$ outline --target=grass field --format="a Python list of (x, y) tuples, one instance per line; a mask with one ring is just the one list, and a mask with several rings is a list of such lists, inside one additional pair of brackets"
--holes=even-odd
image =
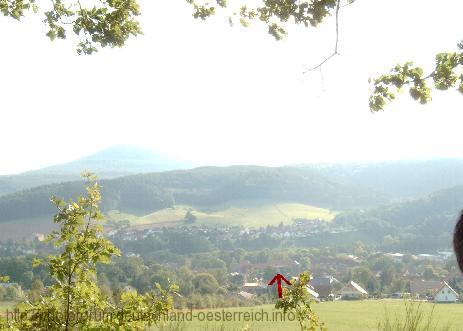
[[(366, 331), (377, 330), (378, 322), (384, 319), (386, 308), (392, 318), (396, 315), (400, 316), (404, 314), (405, 306), (403, 300), (367, 300), (363, 301), (341, 301), (320, 303), (314, 305), (314, 309), (319, 316), (320, 320), (324, 322), (330, 331)], [(242, 315), (241, 321), (225, 322), (204, 322), (196, 321), (180, 323), (181, 329), (198, 331), (203, 330), (221, 330), (225, 331), (234, 330), (241, 330), (247, 325), (251, 330), (262, 331), (299, 330), (297, 322), (280, 321), (248, 322), (244, 321), (244, 315)], [(463, 330), (463, 304), (435, 304), (425, 302), (421, 304), (426, 318), (434, 308), (433, 317), (433, 321), (438, 323), (438, 327), (450, 325), (450, 330), (459, 331)], [(274, 309), (273, 305), (267, 305), (263, 306), (242, 308), (233, 308), (225, 309), (226, 312), (260, 312), (263, 308), (271, 320)], [(221, 312), (221, 310), (212, 310), (212, 312)], [(441, 328), (436, 328), (432, 330), (438, 331)], [(194, 314), (200, 311), (194, 311)]]
[[(386, 309), (392, 318), (404, 315), (405, 306), (403, 300), (367, 300), (363, 301), (347, 301), (325, 302), (312, 305), (321, 321), (325, 323), (329, 331), (366, 331), (377, 330), (378, 322), (384, 319)], [(193, 310), (193, 321), (186, 321), (178, 323), (172, 322), (165, 325), (164, 330), (223, 331), (240, 331), (248, 325), (249, 330), (264, 331), (299, 330), (297, 321), (281, 321), (281, 314), (278, 321), (272, 320), (277, 318), (273, 304), (263, 306), (232, 308), (227, 308), (223, 310), (227, 314), (234, 317), (234, 321), (207, 321), (207, 314), (212, 312), (214, 320), (217, 313), (223, 316), (222, 309), (210, 310)], [(431, 330), (439, 331), (441, 327), (450, 326), (448, 330), (457, 331), (463, 330), (463, 304), (436, 304), (425, 302), (421, 304), (426, 319), (433, 310), (433, 320), (439, 327)], [(4, 317), (6, 310), (13, 308), (15, 302), (0, 302), (0, 315)], [(258, 319), (263, 319), (266, 321), (250, 321), (251, 317), (245, 317), (246, 312)], [(204, 319), (204, 321), (197, 320)]]
[(281, 223), (289, 224), (296, 218), (319, 219), (330, 221), (335, 217), (336, 213), (329, 210), (308, 205), (296, 203), (267, 203), (262, 205), (256, 205), (233, 207), (227, 207), (223, 209), (215, 210), (201, 210), (186, 206), (178, 206), (161, 210), (146, 216), (135, 219), (125, 218), (131, 220), (132, 225), (165, 224), (171, 222), (178, 222), (182, 221), (187, 211), (191, 209), (193, 214), (197, 217), (197, 224), (225, 224), (242, 225), (248, 227), (256, 227), (270, 225), (277, 225)]

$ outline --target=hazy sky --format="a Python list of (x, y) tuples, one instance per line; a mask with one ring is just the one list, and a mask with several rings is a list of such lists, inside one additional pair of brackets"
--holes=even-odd
[(40, 17), (34, 15), (20, 23), (0, 16), (0, 44), (1, 138), (0, 175), (71, 160), (115, 144), (138, 144), (179, 158), (207, 164), (260, 164), (273, 165), (306, 162), (401, 159), (440, 157), (463, 157), (462, 120), (463, 97), (456, 92), (436, 93), (432, 105), (422, 107), (404, 96), (383, 113), (371, 114), (368, 109), (369, 77), (386, 71), (398, 62), (413, 59), (428, 67), (436, 52), (456, 49), (456, 43), (463, 38), (461, 19), (463, 2), (459, 0), (436, 1), (418, 0), (360, 0), (341, 11), (340, 56), (327, 63), (323, 71), (302, 75), (305, 65), (314, 65), (331, 52), (334, 39), (334, 20), (329, 20), (319, 29), (292, 28), (287, 39), (278, 43), (260, 27), (245, 29), (238, 27), (230, 28), (224, 18), (220, 16), (206, 23), (195, 21), (185, 0), (154, 1), (142, 0), (144, 36), (131, 40), (124, 49), (105, 50), (91, 57), (76, 56), (72, 41), (51, 42), (46, 39)]

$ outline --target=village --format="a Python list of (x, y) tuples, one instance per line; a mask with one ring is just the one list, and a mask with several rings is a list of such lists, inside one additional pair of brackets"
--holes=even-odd
[[(259, 299), (265, 300), (274, 291), (267, 283), (277, 274), (282, 274), (288, 279), (293, 279), (306, 270), (311, 272), (311, 280), (307, 289), (315, 301), (379, 299), (408, 299), (450, 303), (457, 303), (462, 292), (463, 277), (457, 273), (453, 253), (447, 250), (432, 252), (384, 252), (375, 247), (356, 245), (334, 248), (321, 246), (311, 238), (315, 236), (347, 234), (355, 229), (334, 225), (318, 220), (296, 220), (293, 224), (256, 228), (245, 228), (238, 226), (217, 226), (195, 225), (190, 226), (134, 228), (123, 222), (108, 229), (106, 235), (124, 250), (127, 259), (162, 261), (166, 273), (174, 275), (183, 267), (187, 267), (193, 275), (209, 275), (227, 289), (227, 295), (236, 295), (252, 303)], [(52, 248), (45, 243), (43, 234), (37, 233), (32, 241), (4, 243), (0, 245), (0, 256), (48, 254)], [(17, 287), (17, 293), (21, 293), (21, 283), (0, 283), (0, 291), (6, 299), (15, 296), (11, 287)], [(137, 286), (131, 281), (119, 284), (126, 287)]]

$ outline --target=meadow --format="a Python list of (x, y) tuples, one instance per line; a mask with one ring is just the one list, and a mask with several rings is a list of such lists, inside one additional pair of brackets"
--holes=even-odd
[(196, 224), (213, 225), (219, 224), (224, 225), (241, 225), (247, 227), (257, 227), (269, 225), (277, 225), (281, 223), (290, 224), (297, 218), (308, 219), (320, 219), (326, 221), (332, 221), (337, 213), (326, 209), (299, 203), (282, 203), (244, 204), (240, 202), (229, 206), (224, 206), (215, 208), (201, 209), (183, 205), (178, 205), (173, 208), (164, 209), (142, 217), (136, 218), (131, 215), (118, 215), (114, 212), (109, 214), (109, 218), (117, 220), (123, 218), (130, 220), (131, 224), (136, 226), (145, 225), (153, 225), (160, 224), (165, 225), (170, 223), (175, 224), (182, 221), (187, 211), (191, 210), (193, 215), (197, 217)]
[[(297, 321), (288, 321), (289, 315), (282, 322), (282, 315), (277, 315), (273, 305), (234, 308), (193, 310), (192, 315), (194, 320), (173, 322), (174, 315), (170, 316), (171, 322), (164, 324), (160, 330), (227, 331), (240, 331), (246, 328), (255, 331), (263, 331), (300, 330)], [(327, 327), (329, 331), (366, 331), (377, 330), (379, 321), (384, 320), (386, 311), (392, 319), (405, 316), (405, 303), (401, 300), (390, 300), (340, 301), (316, 303), (312, 306), (320, 319)], [(437, 304), (426, 302), (419, 303), (426, 319), (432, 314), (433, 323), (438, 327), (431, 329), (437, 331), (443, 328), (450, 327), (444, 330), (458, 331), (463, 330), (463, 304)], [(1, 316), (5, 317), (6, 310), (14, 307), (14, 302), (0, 302)], [(216, 316), (225, 314), (232, 316), (231, 320), (215, 320)], [(208, 313), (213, 315), (213, 321), (207, 321)], [(182, 311), (185, 315), (189, 311)], [(184, 315), (184, 319), (189, 319)], [(249, 314), (247, 318), (245, 313)]]
[[(366, 300), (362, 301), (341, 301), (317, 303), (313, 306), (321, 321), (332, 331), (366, 331), (377, 330), (378, 323), (383, 320), (387, 311), (391, 318), (403, 317), (405, 313), (405, 303), (401, 300)], [(257, 317), (256, 312), (266, 311), (270, 320), (275, 309), (272, 304), (252, 307), (230, 308), (225, 309), (225, 312), (242, 312), (241, 320), (229, 321), (215, 321), (211, 322), (194, 320), (190, 322), (172, 322), (161, 329), (168, 330), (192, 330), (196, 331), (205, 330), (213, 331), (218, 330), (228, 331), (235, 330), (243, 330), (246, 326), (250, 330), (263, 331), (300, 330), (297, 321), (244, 321), (244, 312), (248, 312)], [(448, 326), (448, 330), (458, 331), (463, 329), (463, 304), (438, 304), (422, 302), (420, 307), (423, 311), (426, 320), (431, 313), (436, 327), (431, 329), (436, 331)], [(203, 317), (209, 312), (222, 312), (219, 310), (202, 310), (192, 311), (198, 317)], [(205, 315), (197, 315), (202, 311)]]

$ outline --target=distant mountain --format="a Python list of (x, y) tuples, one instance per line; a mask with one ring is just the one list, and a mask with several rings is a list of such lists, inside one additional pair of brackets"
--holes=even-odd
[(0, 176), (0, 196), (2, 195), (37, 186), (79, 180), (81, 171), (88, 170), (98, 173), (101, 178), (113, 178), (133, 174), (181, 169), (188, 169), (193, 167), (192, 163), (174, 160), (163, 155), (141, 147), (127, 145), (125, 146), (114, 146), (100, 151), (96, 153), (65, 164), (55, 165), (40, 169), (26, 172), (16, 175)]
[[(187, 170), (142, 174), (101, 181), (103, 197), (103, 210), (115, 209), (139, 215), (143, 215), (178, 204), (184, 204), (199, 207), (207, 207), (222, 206), (239, 201), (251, 202), (256, 201), (297, 202), (338, 210), (348, 208), (371, 206), (387, 202), (384, 198), (369, 191), (334, 183), (309, 170), (286, 167), (234, 166), (230, 167), (205, 167)], [(24, 218), (49, 216), (56, 212), (49, 202), (51, 194), (66, 198), (73, 197), (84, 190), (82, 182), (70, 182), (33, 188), (12, 194), (0, 197), (0, 221), (5, 221)]]
[(463, 160), (459, 159), (437, 159), (439, 160), (416, 161), (397, 161), (369, 163), (331, 164), (305, 165), (299, 166), (304, 169), (309, 169), (316, 172), (332, 181), (342, 184), (361, 188), (370, 189), (389, 196), (393, 199), (414, 198), (425, 196), (433, 192), (453, 187), (459, 185), (463, 185)]
[(27, 173), (44, 174), (78, 174), (87, 169), (100, 174), (100, 176), (117, 176), (142, 173), (167, 171), (172, 170), (193, 168), (192, 162), (182, 162), (165, 156), (148, 149), (136, 146), (126, 145), (121, 146), (113, 146), (86, 157), (64, 164), (51, 166)]

